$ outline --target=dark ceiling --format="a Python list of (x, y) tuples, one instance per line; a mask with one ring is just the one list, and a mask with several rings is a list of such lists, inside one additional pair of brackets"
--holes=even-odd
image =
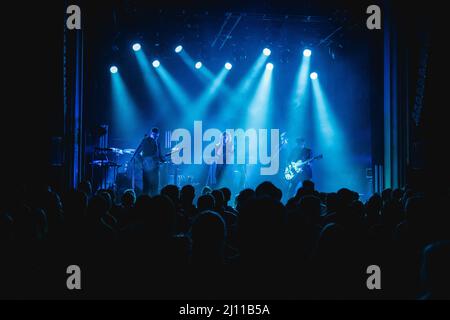
[(235, 60), (247, 59), (249, 47), (261, 47), (268, 46), (280, 52), (280, 59), (289, 59), (290, 52), (295, 51), (302, 47), (329, 47), (335, 50), (343, 47), (349, 32), (353, 35), (365, 25), (365, 1), (297, 1), (293, 2), (273, 1), (185, 1), (106, 0), (88, 1), (84, 6), (85, 17), (84, 28), (87, 39), (87, 50), (95, 51), (102, 59), (117, 60), (123, 54), (127, 54), (132, 41), (141, 41), (158, 57), (170, 57), (176, 44), (189, 45), (190, 52), (203, 59), (218, 52), (233, 56)]

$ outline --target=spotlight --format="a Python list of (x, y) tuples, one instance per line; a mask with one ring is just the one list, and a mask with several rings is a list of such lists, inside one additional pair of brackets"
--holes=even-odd
[(110, 71), (113, 75), (114, 74), (118, 72), (118, 68), (115, 66), (111, 66)]
[(228, 62), (225, 64), (225, 68), (228, 70), (231, 70), (232, 68), (232, 64)]
[(274, 66), (272, 63), (267, 63), (266, 65), (266, 69), (269, 70), (273, 70)]
[(139, 51), (140, 49), (141, 51), (141, 45), (138, 43), (134, 43), (132, 47), (135, 52)]
[(183, 49), (184, 48), (180, 45), (179, 45), (175, 48), (175, 52), (178, 53), (180, 53)]
[(316, 80), (318, 78), (318, 74), (316, 72), (312, 72), (310, 75), (310, 77), (312, 80)]
[(154, 68), (157, 68), (161, 65), (160, 64), (159, 60), (154, 60), (152, 63), (152, 64)]
[(270, 56), (271, 54), (271, 50), (267, 48), (266, 47), (263, 51), (263, 54), (266, 56)]
[(198, 62), (195, 64), (195, 68), (198, 69), (202, 68), (202, 62), (198, 61), (200, 62)]
[(312, 53), (313, 52), (309, 49), (305, 49), (303, 52), (303, 55), (306, 57), (310, 57)]

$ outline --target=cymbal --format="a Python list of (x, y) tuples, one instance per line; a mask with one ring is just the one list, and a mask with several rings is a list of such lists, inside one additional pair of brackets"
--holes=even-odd
[(123, 153), (126, 154), (134, 154), (136, 150), (134, 149), (123, 149)]

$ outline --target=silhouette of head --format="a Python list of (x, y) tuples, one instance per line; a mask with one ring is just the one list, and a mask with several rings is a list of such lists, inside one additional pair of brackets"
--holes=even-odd
[(92, 194), (92, 186), (90, 182), (91, 181), (85, 180), (83, 182), (82, 180), (78, 186), (78, 190), (81, 191), (85, 192), (85, 193), (89, 198)]
[(134, 206), (136, 202), (136, 195), (134, 191), (135, 190), (129, 189), (127, 190), (125, 190), (122, 196), (121, 201), (122, 205), (126, 208), (130, 208)]
[(367, 207), (368, 212), (374, 212), (379, 213), (381, 209), (382, 205), (382, 200), (381, 196), (377, 193), (374, 193), (369, 199), (366, 204), (366, 209)]
[(179, 190), (177, 186), (175, 185), (167, 185), (161, 189), (161, 195), (164, 195), (168, 197), (172, 201), (175, 206), (177, 206), (179, 202)]
[(193, 223), (191, 231), (192, 237), (192, 259), (193, 263), (204, 264), (220, 264), (223, 262), (224, 246), (226, 235), (226, 231), (225, 222), (219, 214), (208, 210), (197, 216)]
[(338, 206), (340, 210), (346, 210), (354, 200), (354, 196), (352, 191), (346, 188), (341, 188), (343, 189), (338, 190), (337, 194)]
[(209, 210), (214, 210), (215, 204), (215, 199), (212, 195), (208, 194), (206, 194), (201, 196), (200, 196), (197, 201), (197, 207), (200, 213), (201, 212)]
[(315, 190), (315, 185), (313, 181), (309, 180), (304, 180), (302, 183), (302, 188), (303, 188), (308, 191), (310, 192), (314, 192)]
[(102, 197), (106, 200), (107, 204), (107, 210), (111, 210), (113, 202), (110, 194), (107, 190), (98, 190), (100, 191), (96, 194)]
[(217, 212), (221, 212), (224, 208), (224, 196), (221, 190), (213, 190), (211, 194), (214, 198), (215, 202), (214, 210)]
[(337, 193), (333, 193), (328, 193), (326, 197), (327, 211), (330, 212), (336, 212), (338, 208), (338, 198)]
[(154, 126), (151, 130), (150, 136), (154, 139), (155, 139), (155, 140), (159, 138), (160, 132), (159, 133), (159, 128), (155, 127)]
[(282, 193), (281, 190), (276, 187), (272, 182), (266, 181), (257, 186), (257, 187), (255, 191), (257, 197), (267, 196), (275, 200), (280, 201), (282, 197)]
[(224, 200), (226, 206), (231, 199), (231, 190), (229, 188), (225, 187), (224, 187), (220, 189), (220, 192), (221, 190), (224, 196)]
[(186, 185), (182, 187), (180, 195), (180, 199), (182, 203), (188, 204), (192, 204), (193, 201), (195, 197), (195, 188), (191, 185)]
[(392, 189), (388, 188), (384, 190), (383, 190), (381, 194), (382, 199), (383, 203), (384, 204), (388, 202), (392, 199)]
[(449, 274), (450, 266), (450, 241), (443, 241), (429, 245), (424, 249), (423, 253), (421, 271), (421, 280), (423, 285), (427, 291), (427, 298), (436, 299), (450, 299), (450, 272)]
[(201, 194), (204, 195), (209, 194), (213, 191), (212, 190), (209, 186), (204, 186), (206, 187), (203, 187)]
[(236, 210), (239, 212), (245, 204), (248, 201), (256, 197), (256, 194), (254, 190), (252, 189), (247, 188), (247, 189), (242, 190), (236, 198)]

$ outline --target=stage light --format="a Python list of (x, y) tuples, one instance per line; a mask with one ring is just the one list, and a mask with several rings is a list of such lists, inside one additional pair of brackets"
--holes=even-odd
[(267, 63), (266, 65), (266, 69), (269, 70), (273, 70), (274, 66), (272, 63)]
[(139, 116), (138, 109), (126, 83), (119, 73), (110, 76), (110, 82), (111, 88), (110, 92), (111, 104), (111, 120), (114, 124), (115, 132), (125, 136), (135, 136), (137, 132), (137, 129), (142, 128), (142, 124), (140, 124), (141, 119)]
[(310, 77), (312, 80), (316, 80), (318, 78), (318, 74), (316, 72), (312, 72), (310, 75)]
[(272, 81), (273, 73), (270, 68), (271, 63), (267, 63), (264, 72), (260, 76), (258, 85), (256, 87), (252, 97), (248, 106), (247, 109), (246, 119), (244, 127), (249, 128), (262, 128), (266, 127), (270, 124), (271, 120), (270, 113), (270, 106), (272, 98)]
[(175, 103), (177, 108), (184, 113), (191, 112), (193, 111), (189, 109), (191, 106), (191, 98), (188, 93), (183, 87), (165, 67), (162, 63), (155, 71), (159, 77), (166, 89), (167, 93), (171, 96), (171, 100)]
[(201, 62), (197, 62), (195, 65), (195, 68), (198, 69), (202, 68), (202, 63)]
[(154, 68), (157, 68), (161, 65), (160, 64), (159, 60), (154, 60), (152, 63), (152, 64)]
[(232, 64), (228, 62), (225, 64), (225, 68), (228, 70), (231, 70), (232, 68)]
[(115, 66), (111, 66), (110, 71), (113, 75), (114, 74), (118, 72), (118, 68)]
[(178, 53), (180, 53), (183, 49), (184, 48), (180, 45), (179, 45), (175, 48), (175, 52)]
[(266, 56), (270, 56), (271, 54), (271, 50), (267, 48), (266, 47), (263, 51), (263, 54)]
[(134, 43), (132, 47), (135, 52), (139, 51), (140, 49), (141, 51), (141, 45), (138, 43)]
[(303, 55), (306, 57), (310, 57), (312, 53), (313, 52), (309, 49), (305, 49), (303, 52)]

